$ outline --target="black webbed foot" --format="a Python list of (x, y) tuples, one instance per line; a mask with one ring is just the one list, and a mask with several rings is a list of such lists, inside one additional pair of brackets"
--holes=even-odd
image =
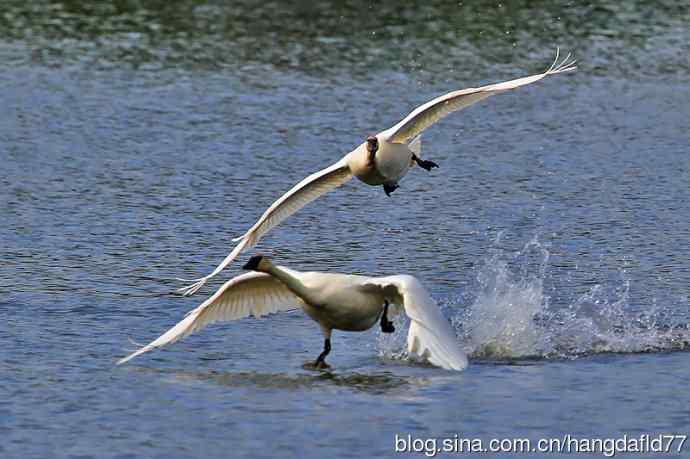
[(426, 160), (419, 160), (418, 163), (419, 166), (428, 171), (429, 171), (433, 168), (439, 168), (438, 164), (432, 161)]
[(428, 160), (422, 160), (415, 155), (414, 154), (413, 159), (419, 166), (420, 167), (428, 171), (430, 171), (433, 167), (438, 168), (439, 166), (438, 164), (432, 161)]
[(324, 370), (329, 369), (332, 367), (324, 361), (308, 361), (303, 364), (302, 368), (308, 370)]
[(386, 195), (390, 197), (390, 194), (400, 187), (397, 185), (384, 184), (383, 187), (384, 191), (386, 194)]
[(308, 362), (303, 365), (303, 368), (313, 370), (321, 370), (331, 368), (325, 361), (326, 356), (330, 353), (331, 347), (330, 338), (326, 338), (324, 342), (324, 349), (323, 351), (314, 362)]
[(383, 333), (393, 333), (395, 332), (395, 328), (392, 322), (388, 321), (390, 322), (383, 323), (381, 324), (381, 328)]
[(382, 314), (380, 322), (381, 329), (383, 333), (392, 333), (396, 330), (392, 322), (393, 321), (388, 320), (387, 315), (389, 304), (387, 299), (384, 304), (383, 314)]

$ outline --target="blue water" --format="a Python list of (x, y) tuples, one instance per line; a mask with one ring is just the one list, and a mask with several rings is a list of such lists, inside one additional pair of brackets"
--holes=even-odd
[[(208, 1), (150, 6), (53, 3), (9, 4), (0, 19), (0, 107), (0, 458), (395, 457), (396, 435), (418, 438), (494, 438), (609, 437), (690, 433), (689, 357), (690, 331), (690, 107), (687, 8), (673, 2), (634, 2), (606, 5), (532, 3), (528, 5), (438, 4), (402, 11), (393, 4), (348, 3), (304, 7), (244, 2), (232, 8)], [(378, 274), (409, 273), (420, 278), (452, 322), (471, 362), (460, 374), (409, 362), (404, 356), (405, 320), (392, 338), (376, 331), (333, 334), (332, 372), (309, 372), (301, 365), (321, 352), (319, 328), (300, 312), (215, 325), (174, 345), (115, 368), (114, 361), (168, 329), (240, 268), (243, 258), (190, 299), (171, 294), (182, 285), (172, 279), (207, 274), (271, 202), (306, 175), (330, 164), (370, 134), (392, 125), (416, 105), (450, 90), (518, 77), (545, 69), (551, 62), (556, 44), (573, 52), (580, 63), (578, 71), (495, 97), (447, 118), (424, 134), (423, 155), (441, 165), (430, 173), (414, 169), (392, 196), (354, 181), (308, 206), (264, 238), (256, 249), (295, 269)], [(690, 457), (689, 445), (675, 457)]]

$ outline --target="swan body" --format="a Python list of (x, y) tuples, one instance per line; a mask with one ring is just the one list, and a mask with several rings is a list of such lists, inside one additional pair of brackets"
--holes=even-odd
[(227, 282), (211, 297), (186, 315), (184, 319), (154, 341), (118, 361), (122, 364), (139, 355), (178, 340), (216, 321), (233, 320), (251, 316), (257, 317), (301, 307), (309, 317), (318, 323), (325, 339), (324, 350), (310, 367), (326, 368), (325, 358), (331, 350), (331, 335), (333, 330), (357, 332), (371, 329), (379, 320), (384, 333), (396, 330), (387, 318), (389, 303), (401, 306), (411, 321), (407, 339), (409, 354), (445, 369), (462, 371), (467, 365), (467, 358), (460, 348), (454, 332), (434, 301), (416, 278), (406, 275), (379, 277), (317, 272), (302, 272), (276, 265), (262, 255), (250, 258), (244, 269), (254, 270), (236, 277)]
[(350, 173), (361, 181), (371, 186), (386, 185), (395, 186), (402, 177), (415, 165), (414, 156), (421, 157), (421, 137), (418, 137), (414, 143), (395, 143), (389, 142), (380, 134), (376, 136), (378, 148), (375, 154), (373, 163), (369, 163), (369, 152), (367, 148), (368, 143), (364, 142), (346, 156), (346, 162)]
[(178, 290), (185, 295), (194, 294), (211, 278), (218, 274), (242, 252), (254, 246), (266, 233), (316, 198), (340, 186), (354, 177), (371, 186), (382, 185), (387, 195), (398, 188), (398, 183), (415, 164), (427, 170), (438, 166), (435, 162), (421, 160), (421, 135), (424, 130), (452, 112), (465, 108), (490, 96), (531, 84), (551, 75), (567, 72), (575, 69), (575, 61), (570, 61), (570, 54), (559, 63), (559, 54), (557, 50), (555, 62), (545, 72), (496, 84), (453, 91), (432, 100), (418, 107), (396, 125), (369, 138), (334, 164), (305, 178), (272, 204), (245, 234), (233, 240), (237, 245), (211, 273), (203, 277), (191, 280), (179, 279), (194, 283)]

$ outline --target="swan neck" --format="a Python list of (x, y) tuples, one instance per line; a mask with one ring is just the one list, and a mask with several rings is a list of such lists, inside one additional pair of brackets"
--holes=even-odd
[(267, 268), (265, 272), (280, 280), (282, 282), (294, 293), (304, 299), (308, 295), (308, 290), (300, 278), (300, 272), (280, 266), (270, 264)]

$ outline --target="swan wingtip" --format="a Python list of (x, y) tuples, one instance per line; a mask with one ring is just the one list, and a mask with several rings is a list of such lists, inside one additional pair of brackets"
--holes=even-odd
[(577, 61), (576, 59), (572, 58), (572, 52), (568, 52), (564, 59), (560, 59), (560, 49), (558, 46), (556, 49), (556, 56), (552, 64), (545, 73), (547, 75), (562, 73), (572, 71), (577, 69), (576, 65)]
[(194, 283), (190, 285), (178, 289), (175, 291), (179, 293), (185, 297), (190, 296), (194, 294), (205, 285), (206, 279), (201, 278)]

